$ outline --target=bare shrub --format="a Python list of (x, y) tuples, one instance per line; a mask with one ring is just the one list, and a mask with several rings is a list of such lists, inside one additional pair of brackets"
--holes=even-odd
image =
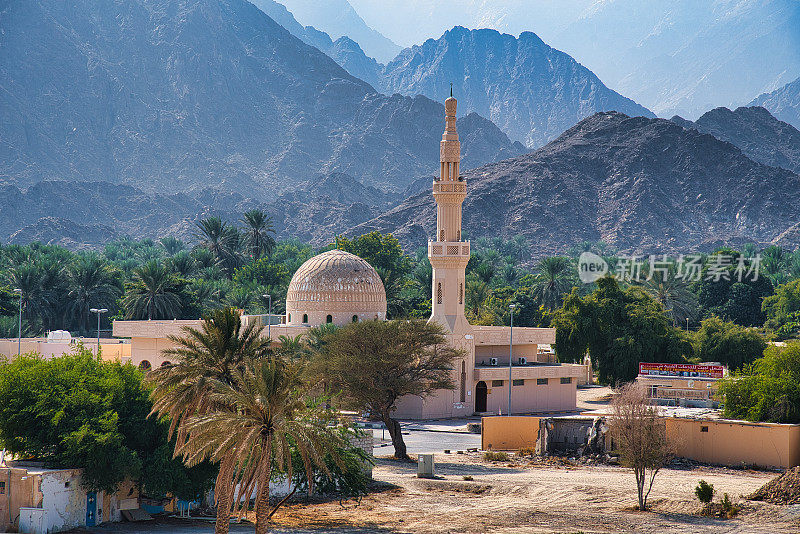
[(659, 415), (656, 407), (650, 404), (644, 387), (634, 382), (622, 387), (612, 401), (612, 416), (609, 420), (609, 427), (621, 464), (633, 470), (637, 485), (639, 509), (646, 510), (647, 500), (655, 478), (660, 469), (672, 458), (671, 449), (667, 440), (664, 421)]

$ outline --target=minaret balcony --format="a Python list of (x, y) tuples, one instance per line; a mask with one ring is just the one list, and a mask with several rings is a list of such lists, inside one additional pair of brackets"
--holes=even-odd
[(466, 183), (457, 181), (447, 181), (439, 180), (433, 182), (433, 193), (466, 193)]
[(428, 250), (428, 254), (429, 258), (440, 257), (470, 257), (470, 242), (458, 241), (454, 242), (444, 241), (429, 241)]

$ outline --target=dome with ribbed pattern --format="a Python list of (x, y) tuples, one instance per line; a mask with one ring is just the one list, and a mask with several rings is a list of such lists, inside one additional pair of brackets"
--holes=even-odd
[(288, 287), (286, 302), (287, 324), (316, 326), (325, 323), (332, 323), (340, 325), (356, 320), (386, 319), (387, 304), (385, 290), (381, 279), (376, 271), (369, 263), (357, 256), (341, 250), (332, 250), (318, 255), (306, 261), (295, 273)]

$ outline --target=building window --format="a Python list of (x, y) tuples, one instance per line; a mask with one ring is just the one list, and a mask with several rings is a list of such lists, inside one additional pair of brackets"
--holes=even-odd
[(466, 402), (466, 374), (465, 363), (466, 362), (462, 361), (461, 369), (460, 382), (460, 402)]
[(524, 379), (514, 379), (512, 383), (514, 387), (515, 386), (523, 386), (524, 384)]
[(307, 314), (303, 314), (303, 321), (301, 321), (305, 324), (308, 323), (308, 316)]
[(548, 379), (546, 378), (538, 378), (537, 381), (537, 385), (547, 385), (548, 383)]
[(445, 241), (445, 230), (443, 229), (441, 230), (440, 231), (440, 241)]
[(571, 384), (571, 377), (561, 377), (560, 379), (560, 383), (563, 384)]
[(288, 314), (287, 317), (287, 322), (290, 323), (291, 323), (291, 314)]
[(352, 318), (352, 322), (354, 323), (358, 322), (358, 315), (353, 315)]
[(328, 314), (330, 315), (327, 315), (326, 320), (327, 323), (332, 323), (333, 321), (332, 315)]
[(147, 370), (151, 369), (151, 365), (149, 361), (145, 360), (144, 360), (139, 364), (139, 368), (143, 370)]
[(463, 283), (460, 283), (459, 286), (459, 304), (463, 304)]
[(4, 481), (0, 481), (0, 494), (5, 494), (6, 488), (6, 482)]
[(709, 427), (707, 426), (701, 426), (701, 427), (700, 431), (705, 433), (709, 432)]
[(461, 241), (461, 230), (458, 230), (457, 233), (457, 237), (456, 241)]
[(161, 365), (161, 367), (166, 367), (172, 365), (170, 361), (164, 361)]
[(502, 387), (504, 383), (504, 381), (502, 380), (492, 380), (491, 385), (493, 387)]
[(437, 304), (442, 304), (443, 298), (443, 294), (442, 287), (441, 283), (437, 283)]

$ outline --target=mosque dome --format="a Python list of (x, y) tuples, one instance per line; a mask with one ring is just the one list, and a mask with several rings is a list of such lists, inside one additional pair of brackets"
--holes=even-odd
[(332, 250), (318, 255), (308, 260), (296, 271), (289, 285), (286, 298), (286, 321), (288, 325), (308, 325), (315, 326), (327, 323), (341, 325), (360, 320), (385, 319), (387, 306), (385, 290), (381, 279), (376, 271), (369, 263), (357, 256), (341, 250)]

